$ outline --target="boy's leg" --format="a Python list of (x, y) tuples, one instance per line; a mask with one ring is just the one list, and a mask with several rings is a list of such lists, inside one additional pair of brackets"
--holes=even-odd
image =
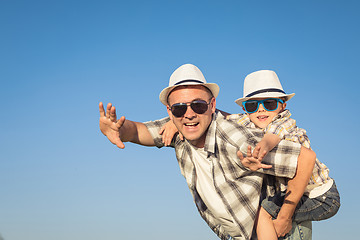
[(307, 221), (309, 220), (314, 221), (318, 221), (327, 219), (335, 215), (339, 209), (340, 205), (340, 197), (334, 181), (332, 187), (325, 193), (315, 198), (308, 198), (307, 196), (303, 196), (300, 201), (298, 206), (294, 214), (294, 221), (299, 222)]
[(259, 211), (256, 223), (256, 231), (258, 239), (261, 240), (265, 239), (270, 240), (277, 240), (277, 234), (274, 227), (272, 217), (265, 209), (261, 207), (261, 208)]
[[(307, 221), (299, 223), (297, 223), (293, 221), (292, 226), (292, 228), (288, 234), (287, 233), (285, 237), (278, 239), (287, 240), (311, 240), (312, 238), (312, 225), (311, 221)], [(264, 211), (268, 213), (274, 219), (276, 218), (280, 210), (284, 200), (285, 193), (283, 192), (279, 192), (274, 196), (265, 198), (262, 202), (261, 205)]]

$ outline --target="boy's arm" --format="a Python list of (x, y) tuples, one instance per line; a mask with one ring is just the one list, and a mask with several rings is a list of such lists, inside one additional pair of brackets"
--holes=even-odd
[(174, 137), (176, 133), (178, 133), (181, 140), (185, 139), (183, 137), (183, 136), (178, 130), (175, 125), (172, 121), (170, 121), (168, 122), (162, 126), (159, 132), (160, 135), (162, 135), (162, 142), (163, 142), (165, 146), (169, 146), (171, 144), (172, 140)]
[(125, 148), (124, 142), (132, 142), (140, 145), (149, 146), (155, 146), (154, 141), (150, 133), (147, 128), (143, 123), (126, 120), (123, 115), (118, 121), (116, 118), (116, 108), (109, 103), (105, 112), (102, 102), (101, 101), (99, 105), (100, 119), (99, 124), (101, 132), (114, 144), (121, 149)]
[[(257, 145), (256, 148), (258, 148), (258, 152), (264, 156), (276, 146), (278, 145), (281, 140), (279, 136), (271, 133), (265, 133), (264, 136)], [(257, 157), (257, 155), (254, 155), (254, 157)]]
[(284, 203), (281, 208), (277, 218), (273, 221), (278, 237), (283, 236), (291, 230), (292, 226), (292, 217), (294, 213), (296, 207), (302, 196), (312, 174), (316, 158), (316, 154), (311, 150), (302, 146), (298, 159), (298, 162), (295, 177), (288, 181), (287, 189), (285, 198)]

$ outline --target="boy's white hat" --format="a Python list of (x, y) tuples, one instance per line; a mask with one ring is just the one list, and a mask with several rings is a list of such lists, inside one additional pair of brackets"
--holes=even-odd
[(168, 105), (167, 98), (168, 100), (168, 96), (173, 89), (179, 86), (184, 85), (202, 85), (208, 88), (212, 93), (215, 98), (218, 96), (219, 91), (219, 87), (217, 84), (213, 83), (207, 83), (202, 73), (195, 65), (189, 64), (184, 64), (175, 70), (170, 77), (169, 84), (169, 86), (162, 90), (159, 96), (160, 101), (165, 105)]
[(236, 99), (235, 101), (238, 105), (242, 106), (242, 102), (255, 98), (285, 98), (287, 101), (293, 97), (295, 93), (290, 94), (286, 94), (283, 89), (278, 77), (274, 71), (268, 70), (262, 70), (251, 73), (245, 77), (244, 83), (243, 98)]

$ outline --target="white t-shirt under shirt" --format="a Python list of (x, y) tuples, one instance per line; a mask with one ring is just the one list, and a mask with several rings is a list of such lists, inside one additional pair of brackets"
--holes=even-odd
[(234, 237), (236, 237), (231, 234), (234, 234), (234, 230), (236, 227), (233, 221), (232, 217), (228, 212), (223, 202), (217, 192), (214, 185), (213, 176), (213, 163), (209, 159), (206, 153), (203, 148), (197, 148), (192, 145), (192, 153), (194, 157), (194, 164), (196, 172), (197, 178), (196, 184), (196, 188), (201, 198), (207, 207), (215, 217), (218, 221), (218, 224), (222, 226), (227, 233)]

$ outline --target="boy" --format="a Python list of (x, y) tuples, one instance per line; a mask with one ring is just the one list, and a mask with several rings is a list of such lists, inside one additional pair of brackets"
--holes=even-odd
[[(263, 129), (265, 135), (262, 141), (259, 142), (253, 153), (254, 158), (259, 156), (259, 161), (270, 150), (276, 146), (278, 142), (282, 139), (300, 143), (304, 147), (310, 148), (310, 143), (305, 130), (296, 126), (296, 121), (290, 118), (291, 114), (286, 108), (286, 102), (292, 98), (295, 94), (286, 94), (283, 90), (280, 82), (275, 72), (268, 70), (262, 70), (249, 74), (244, 81), (244, 97), (234, 101), (241, 106), (246, 113), (238, 122), (246, 127)], [(316, 158), (314, 170), (304, 194), (293, 216), (295, 222), (312, 221), (317, 221), (329, 218), (336, 214), (340, 206), (340, 198), (334, 180), (329, 177), (329, 169)], [(262, 201), (256, 226), (256, 231), (259, 239), (277, 239), (280, 229), (284, 226), (271, 219), (276, 219), (283, 203), (284, 194), (286, 187), (286, 180), (278, 178), (277, 181), (281, 191), (271, 197), (267, 197)], [(251, 158), (242, 158), (242, 164), (252, 170), (256, 170), (259, 168), (252, 165)], [(272, 167), (264, 165), (266, 168)]]
[[(291, 119), (289, 110), (286, 110), (286, 102), (295, 95), (285, 93), (275, 72), (268, 70), (262, 70), (249, 74), (244, 81), (244, 97), (234, 101), (241, 106), (245, 112), (237, 123), (250, 128), (259, 128), (263, 130), (265, 134), (252, 153), (250, 148), (246, 157), (239, 156), (243, 165), (253, 171), (263, 167), (264, 171), (272, 166), (259, 163), (265, 155), (283, 139), (299, 143), (305, 147), (310, 148), (310, 143), (305, 130), (297, 127), (295, 120)], [(298, 205), (293, 217), (294, 222), (313, 221), (317, 221), (329, 218), (336, 214), (340, 206), (340, 198), (334, 180), (329, 177), (329, 169), (316, 158), (314, 170), (304, 194)], [(255, 225), (258, 239), (276, 239), (284, 233), (290, 231), (291, 219), (283, 221), (276, 219), (284, 202), (286, 187), (286, 179), (276, 178), (276, 184), (278, 191), (272, 196), (267, 196), (262, 202)], [(170, 125), (168, 129), (163, 129), (164, 139), (164, 144), (169, 144), (176, 129), (170, 130)], [(232, 115), (226, 117), (231, 120)]]

